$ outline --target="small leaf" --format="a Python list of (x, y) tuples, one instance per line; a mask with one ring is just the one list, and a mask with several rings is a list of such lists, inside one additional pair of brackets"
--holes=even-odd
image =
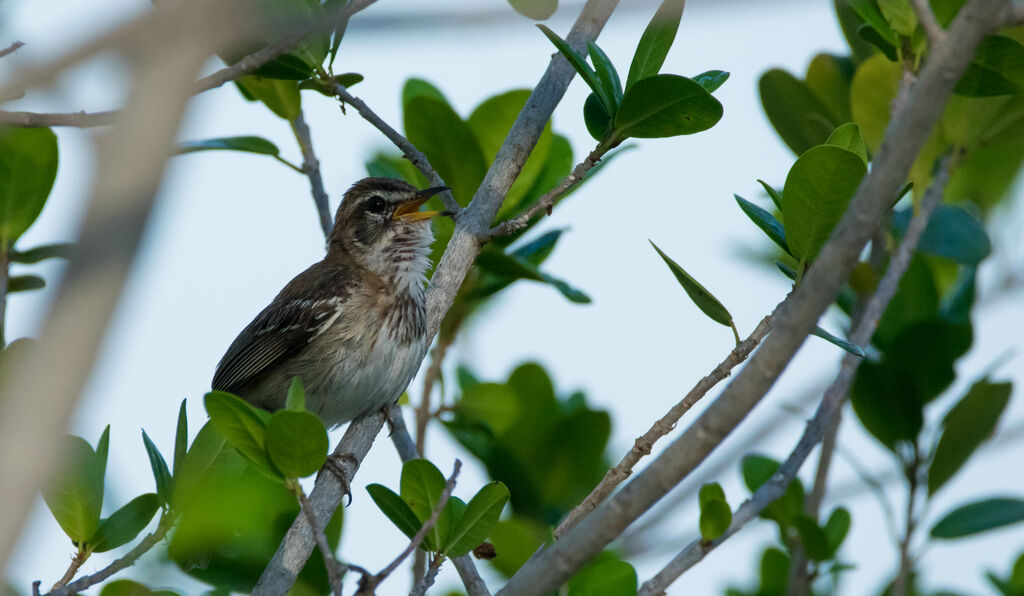
[(734, 197), (742, 210), (772, 241), (786, 252), (790, 253), (785, 238), (785, 232), (781, 223), (772, 215), (767, 211), (753, 203), (739, 196), (734, 194)]
[(834, 130), (827, 140), (825, 144), (839, 147), (857, 154), (862, 160), (866, 167), (868, 162), (867, 148), (860, 134), (858, 125), (849, 121)]
[(793, 520), (793, 525), (796, 529), (800, 537), (800, 541), (803, 546), (805, 551), (810, 559), (819, 562), (826, 560), (830, 556), (827, 537), (824, 532), (815, 521), (803, 514), (796, 516)]
[(761, 184), (777, 209), (781, 210), (782, 201), (782, 197), (780, 193), (773, 187), (764, 181), (759, 179), (756, 181)]
[(371, 484), (366, 487), (371, 497), (380, 510), (410, 539), (416, 535), (422, 526), (422, 524), (407, 503), (398, 495), (383, 485), (377, 484)]
[(184, 398), (180, 404), (176, 428), (174, 452), (173, 469), (174, 476), (176, 477), (180, 467), (186, 455), (188, 444), (188, 428), (185, 402)]
[(77, 544), (83, 544), (94, 535), (99, 525), (104, 488), (104, 472), (105, 466), (90, 445), (82, 438), (75, 436), (61, 438), (61, 444), (59, 449), (61, 468), (42, 491), (43, 498), (57, 522), (72, 541)]
[(981, 380), (974, 384), (967, 393), (946, 415), (942, 424), (943, 430), (935, 450), (934, 456), (928, 470), (928, 495), (934, 494), (952, 478), (967, 461), (978, 447), (993, 434), (1000, 418), (1009, 400), (1012, 387), (1012, 383), (992, 383), (986, 380)]
[(17, 275), (12, 276), (8, 279), (7, 290), (9, 294), (14, 293), (37, 290), (45, 287), (46, 283), (44, 279), (38, 276), (32, 275)]
[(931, 537), (949, 539), (972, 535), (1019, 522), (1024, 521), (1024, 500), (1013, 498), (989, 498), (956, 508), (945, 516), (930, 531)]
[(266, 450), (275, 467), (287, 478), (301, 478), (316, 472), (325, 463), (328, 449), (328, 439), (325, 427), (314, 414), (304, 411), (282, 410), (272, 414), (266, 428)]
[(609, 57), (605, 53), (597, 44), (592, 41), (588, 41), (588, 48), (589, 54), (599, 80), (606, 93), (614, 102), (614, 108), (617, 108), (623, 94), (622, 86), (617, 72)]
[(821, 338), (843, 349), (852, 354), (862, 358), (866, 356), (864, 350), (855, 344), (846, 340), (831, 334), (818, 326), (814, 326), (816, 327), (811, 331), (811, 335)]
[(851, 523), (851, 517), (849, 511), (842, 507), (837, 507), (829, 517), (823, 529), (826, 539), (828, 547), (828, 558), (833, 558), (844, 540), (849, 530)]
[(155, 480), (156, 490), (160, 500), (160, 505), (169, 506), (171, 498), (173, 494), (173, 481), (165, 460), (155, 445), (143, 429), (142, 433), (144, 444)]
[(558, 0), (508, 0), (509, 4), (519, 13), (529, 18), (536, 20), (544, 20), (550, 17), (554, 13), (558, 6)]
[(101, 521), (96, 533), (89, 541), (90, 548), (95, 552), (105, 552), (126, 544), (134, 539), (144, 530), (160, 507), (162, 498), (152, 492), (137, 497)]
[(299, 376), (293, 376), (287, 395), (285, 409), (292, 411), (305, 411), (305, 392), (301, 380)]
[(60, 258), (67, 259), (71, 257), (75, 245), (68, 243), (55, 243), (37, 247), (24, 251), (12, 251), (10, 255), (10, 261), (15, 263), (26, 264), (34, 264), (50, 258)]
[(584, 81), (599, 98), (610, 114), (616, 112), (617, 103), (609, 92), (602, 86), (597, 74), (586, 62), (584, 58), (565, 41), (546, 26), (538, 24), (537, 26), (569, 62)]
[(786, 145), (799, 156), (809, 149), (824, 142), (839, 123), (838, 118), (806, 84), (789, 73), (780, 69), (771, 69), (763, 74), (758, 83), (761, 102), (767, 116), (773, 127)]
[(634, 596), (637, 592), (637, 577), (636, 572), (630, 564), (624, 561), (612, 560), (589, 565), (569, 580), (568, 596)]
[[(955, 205), (940, 205), (931, 216), (917, 246), (918, 251), (947, 258), (964, 265), (976, 265), (991, 254), (992, 245), (984, 226), (973, 216), (963, 208)], [(912, 217), (913, 209), (908, 207), (893, 213), (892, 224), (893, 230), (897, 238), (902, 238)]]
[(588, 131), (594, 139), (600, 142), (604, 140), (610, 131), (611, 117), (599, 98), (593, 92), (586, 97), (583, 110), (584, 121)]
[(668, 266), (684, 290), (697, 307), (710, 318), (722, 325), (729, 327), (733, 326), (732, 316), (728, 311), (711, 293), (692, 277), (681, 267), (658, 248), (652, 241), (652, 245)]
[(722, 104), (707, 92), (703, 86), (689, 78), (676, 75), (656, 75), (639, 81), (625, 93), (618, 111), (614, 118), (614, 126), (619, 137), (658, 138), (692, 134), (712, 128), (721, 118), (723, 111)]
[(510, 496), (508, 489), (501, 482), (493, 482), (484, 486), (470, 501), (447, 535), (443, 549), (446, 554), (453, 557), (461, 556), (468, 553), (481, 544), (487, 538), (497, 521)]
[(219, 433), (247, 459), (256, 464), (262, 470), (273, 474), (277, 472), (265, 451), (266, 423), (261, 415), (249, 404), (236, 396), (222, 391), (213, 391), (205, 395), (204, 404), (210, 417), (210, 421)]
[(685, 5), (685, 0), (663, 0), (642, 35), (631, 63), (626, 84), (627, 91), (638, 81), (658, 74), (674, 41)]
[(727, 503), (721, 500), (712, 500), (701, 505), (700, 510), (699, 526), (702, 539), (706, 541), (712, 541), (720, 537), (727, 531), (732, 519), (732, 513)]
[(779, 468), (779, 462), (771, 458), (764, 456), (751, 454), (743, 457), (741, 464), (742, 475), (745, 484), (750, 492), (752, 493), (759, 489)]
[(56, 135), (48, 128), (17, 128), (2, 126), (0, 130), (0, 245), (7, 247), (14, 243), (34, 222), (42, 211), (56, 178), (58, 163), (58, 148)]
[(182, 154), (212, 150), (228, 150), (275, 156), (279, 155), (279, 149), (275, 144), (261, 137), (255, 136), (240, 136), (236, 137), (225, 137), (180, 143), (177, 150), (177, 154)]
[(719, 483), (715, 482), (703, 484), (700, 488), (699, 493), (699, 504), (702, 506), (711, 501), (716, 500), (727, 502), (724, 491)]
[(728, 80), (730, 73), (725, 71), (717, 70), (711, 70), (702, 73), (691, 78), (707, 90), (708, 93), (712, 93)]
[(889, 25), (889, 23), (875, 5), (874, 0), (849, 0), (849, 3), (865, 23), (871, 27), (886, 41), (893, 46), (898, 45), (898, 39), (896, 34)]

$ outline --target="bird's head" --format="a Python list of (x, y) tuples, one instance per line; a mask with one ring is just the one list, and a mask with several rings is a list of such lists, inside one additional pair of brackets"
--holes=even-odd
[(433, 237), (429, 219), (449, 214), (442, 211), (419, 211), (420, 206), (434, 195), (449, 188), (441, 186), (420, 190), (399, 179), (374, 177), (359, 180), (346, 192), (338, 209), (328, 244), (328, 252), (338, 254), (344, 253), (371, 271), (383, 275), (413, 263), (425, 263)]

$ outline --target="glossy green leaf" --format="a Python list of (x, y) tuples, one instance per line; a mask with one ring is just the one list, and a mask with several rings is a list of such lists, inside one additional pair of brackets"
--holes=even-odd
[(287, 395), (285, 409), (292, 411), (305, 411), (305, 392), (301, 380), (299, 376), (294, 376), (291, 381)]
[(236, 396), (222, 391), (213, 391), (205, 395), (204, 404), (212, 424), (223, 437), (244, 457), (266, 471), (274, 473), (274, 467), (266, 452), (265, 446), (266, 434), (266, 423), (261, 415), (250, 405)]
[(693, 302), (703, 313), (716, 322), (727, 327), (733, 327), (733, 320), (731, 315), (725, 307), (711, 293), (692, 277), (686, 271), (651, 242), (651, 244), (668, 266), (679, 283)]
[(326, 460), (328, 448), (328, 439), (326, 429), (317, 417), (312, 413), (303, 411), (284, 410), (273, 413), (266, 427), (266, 450), (275, 467), (287, 478), (302, 478), (319, 470)]
[(780, 69), (771, 69), (763, 74), (759, 80), (759, 90), (762, 105), (770, 122), (785, 144), (795, 153), (799, 155), (816, 146), (822, 144), (839, 124), (838, 118), (806, 84), (789, 73)]
[(757, 181), (763, 187), (777, 209), (781, 210), (782, 200), (781, 194), (773, 187), (762, 180), (758, 179)]
[(721, 103), (707, 92), (703, 86), (689, 78), (676, 75), (657, 75), (640, 80), (625, 93), (614, 120), (614, 126), (619, 137), (658, 138), (692, 134), (709, 129), (721, 119), (723, 111)]
[(849, 122), (840, 126), (830, 135), (825, 144), (836, 146), (854, 153), (860, 157), (866, 166), (868, 162), (867, 148), (860, 134), (858, 124)]
[(410, 539), (416, 535), (422, 527), (422, 523), (406, 502), (401, 497), (385, 486), (378, 484), (370, 484), (366, 488), (374, 502), (378, 507), (398, 529)]
[(828, 558), (833, 558), (847, 535), (851, 524), (851, 517), (849, 511), (843, 507), (837, 507), (830, 515), (823, 529), (827, 543), (828, 549)]
[(793, 525), (796, 529), (800, 538), (800, 543), (802, 544), (807, 555), (811, 560), (819, 562), (826, 560), (830, 557), (830, 553), (828, 539), (825, 533), (819, 525), (812, 519), (805, 515), (797, 515), (793, 520)]
[(789, 171), (783, 191), (782, 214), (787, 243), (794, 257), (802, 261), (810, 262), (818, 253), (844, 212), (866, 171), (866, 166), (859, 156), (847, 150), (829, 145), (822, 145), (809, 150), (800, 156)]
[(935, 493), (949, 481), (963, 466), (982, 443), (992, 436), (1000, 418), (1009, 401), (1012, 387), (1012, 383), (992, 383), (987, 380), (981, 380), (974, 384), (967, 393), (945, 416), (942, 425), (943, 429), (928, 469), (928, 491), (930, 495)]
[(627, 78), (626, 87), (627, 92), (638, 81), (658, 74), (674, 41), (685, 5), (685, 0), (663, 0), (642, 35), (631, 63)]
[(785, 232), (782, 225), (772, 214), (753, 203), (739, 196), (734, 194), (734, 197), (742, 210), (772, 241), (786, 252), (789, 253), (789, 249), (786, 243)]
[(708, 93), (712, 93), (724, 84), (730, 78), (730, 73), (725, 71), (717, 70), (710, 70), (697, 75), (691, 78), (707, 90)]
[(273, 112), (278, 116), (289, 121), (293, 120), (298, 117), (301, 112), (301, 98), (297, 82), (292, 81), (268, 79), (250, 75), (241, 77), (235, 83), (244, 91), (243, 95), (247, 98), (261, 101)]
[(67, 243), (55, 243), (53, 244), (43, 245), (25, 251), (17, 250), (10, 253), (9, 258), (11, 262), (23, 264), (34, 264), (50, 258), (60, 258), (67, 259), (71, 257), (75, 245)]
[(99, 525), (104, 488), (104, 476), (105, 464), (85, 440), (76, 436), (67, 436), (59, 439), (60, 468), (42, 491), (43, 498), (54, 517), (65, 533), (75, 544), (83, 544), (94, 535)]
[(610, 59), (606, 54), (597, 44), (592, 41), (588, 41), (588, 52), (599, 80), (607, 95), (613, 100), (616, 108), (623, 95), (623, 88), (618, 74)]
[(279, 155), (279, 149), (275, 144), (261, 137), (255, 136), (240, 136), (236, 137), (226, 137), (179, 143), (177, 153), (181, 154), (212, 150), (229, 150), (275, 156)]
[[(984, 225), (962, 207), (953, 205), (940, 205), (933, 213), (924, 232), (919, 240), (917, 251), (944, 257), (965, 265), (976, 265), (991, 254), (992, 246)], [(913, 215), (913, 209), (909, 207), (895, 212), (892, 219), (893, 231), (898, 238), (902, 238)]]
[(597, 73), (587, 64), (583, 56), (575, 50), (564, 40), (547, 27), (539, 24), (537, 26), (569, 62), (584, 81), (598, 97), (610, 113), (615, 113), (617, 103), (611, 93), (603, 87)]
[(160, 500), (160, 505), (165, 506), (169, 506), (173, 493), (173, 479), (163, 456), (144, 430), (143, 429), (142, 434), (145, 447), (155, 481), (156, 490)]
[(1024, 500), (1016, 498), (989, 498), (958, 507), (946, 515), (931, 529), (930, 534), (933, 538), (951, 539), (980, 533), (997, 528), (1024, 521)]
[(985, 97), (1003, 95), (1015, 95), (1024, 93), (1024, 45), (1009, 36), (991, 35), (983, 39), (976, 51), (973, 59), (968, 68), (955, 87), (954, 92), (960, 95), (975, 97)]
[(17, 275), (9, 277), (7, 285), (7, 293), (10, 294), (21, 292), (38, 290), (45, 288), (46, 283), (44, 278), (34, 275)]
[(443, 551), (450, 556), (455, 557), (465, 555), (478, 546), (487, 538), (497, 521), (510, 496), (508, 489), (505, 485), (499, 482), (493, 482), (480, 489), (469, 502), (446, 536)]
[(637, 592), (637, 577), (636, 572), (628, 562), (612, 560), (589, 566), (574, 576), (569, 582), (568, 596), (634, 596)]
[(720, 537), (727, 531), (732, 519), (732, 513), (730, 508), (727, 503), (721, 500), (711, 500), (701, 505), (700, 509), (699, 526), (702, 539), (706, 541), (712, 541)]
[(606, 108), (603, 105), (601, 101), (595, 94), (591, 93), (587, 97), (584, 103), (583, 114), (586, 127), (591, 136), (599, 142), (604, 140), (610, 131), (611, 119)]
[(811, 335), (821, 338), (839, 347), (852, 354), (862, 358), (866, 356), (864, 350), (855, 344), (832, 334), (826, 331), (819, 326), (815, 326), (811, 333)]
[(917, 25), (917, 19), (914, 10), (910, 5), (908, 0), (876, 0), (878, 5), (879, 10), (894, 32), (905, 37), (911, 37)]
[(509, 4), (519, 13), (529, 18), (537, 20), (544, 20), (550, 17), (554, 13), (558, 6), (558, 0), (508, 0)]
[(17, 128), (0, 126), (0, 243), (5, 247), (15, 242), (33, 223), (42, 211), (54, 183), (58, 165), (58, 149), (56, 135), (48, 128)]
[(153, 493), (147, 493), (137, 497), (100, 522), (97, 532), (89, 540), (90, 548), (95, 552), (105, 552), (126, 544), (136, 538), (147, 526), (161, 505), (162, 498)]

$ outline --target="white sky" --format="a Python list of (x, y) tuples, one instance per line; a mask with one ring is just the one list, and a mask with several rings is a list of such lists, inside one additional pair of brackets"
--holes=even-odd
[[(729, 306), (743, 335), (788, 291), (781, 276), (749, 264), (738, 247), (760, 246), (764, 239), (735, 206), (732, 193), (759, 200), (758, 177), (780, 185), (794, 158), (775, 136), (761, 111), (755, 87), (760, 72), (777, 65), (799, 74), (817, 51), (844, 52), (830, 1), (771, 1), (691, 2), (664, 72), (692, 75), (710, 69), (728, 70), (733, 76), (717, 93), (726, 115), (714, 129), (696, 136), (640, 142), (562, 206), (542, 228), (571, 227), (544, 268), (587, 292), (595, 301), (587, 307), (570, 304), (548, 286), (520, 283), (471, 328), (447, 363), (467, 362), (483, 378), (499, 380), (522, 360), (540, 360), (551, 372), (560, 392), (583, 388), (591, 402), (614, 412), (613, 459), (730, 350), (732, 334), (696, 311), (646, 241), (652, 238)], [(170, 168), (139, 257), (71, 431), (94, 442), (107, 422), (113, 425), (107, 504), (115, 506), (153, 486), (138, 430), (142, 426), (165, 452), (171, 448), (177, 404), (187, 397), (193, 434), (205, 417), (201, 400), (220, 355), (236, 334), (293, 275), (322, 256), (322, 240), (305, 178), (266, 158), (242, 154), (209, 153), (175, 158)], [(354, 90), (388, 121), (400, 125), (399, 93), (406, 77), (419, 76), (438, 84), (464, 116), (486, 96), (536, 83), (553, 49), (529, 20), (512, 16), (493, 26), (366, 32), (355, 17), (335, 69), (368, 75)], [(746, 495), (738, 476), (738, 455), (752, 449), (784, 458), (812, 410), (789, 407), (808, 387), (827, 381), (842, 353), (813, 337), (761, 407), (709, 464), (725, 466), (717, 475), (734, 507)], [(149, 7), (145, 0), (108, 0), (102, 5), (56, 0), (45, 3), (7, 0), (0, 45), (17, 38), (28, 44), (18, 55), (0, 60), (0, 73), (22, 61), (55, 55)], [(309, 92), (302, 97), (333, 208), (350, 183), (365, 175), (362, 162), (387, 142), (352, 111), (344, 117), (332, 101)], [(381, 568), (403, 547), (404, 539), (379, 513), (361, 488), (374, 481), (396, 486), (400, 463), (388, 441), (374, 447), (356, 481), (341, 553), (366, 568)], [(985, 568), (1004, 573), (1024, 545), (1021, 526), (980, 538), (930, 547), (921, 563), (928, 586), (983, 592)], [(295, 162), (302, 161), (287, 124), (226, 86), (193, 100), (181, 139), (253, 134), (269, 137)], [(73, 238), (90, 180), (89, 133), (60, 128), (61, 167), (48, 210), (21, 242), (22, 247)], [(842, 556), (857, 569), (846, 574), (845, 594), (876, 592), (895, 567), (896, 555), (875, 500), (862, 491), (842, 501), (853, 509), (853, 529)], [(761, 549), (774, 538), (773, 525), (757, 522), (679, 580), (669, 593), (719, 593), (728, 585), (752, 587)], [(1024, 446), (1014, 441), (987, 452), (938, 497), (928, 519), (976, 496), (1024, 494), (1019, 468)], [(49, 585), (63, 572), (72, 548), (39, 500), (7, 575), (24, 591), (35, 578)], [(124, 88), (110, 64), (100, 59), (62, 80), (54, 94), (30, 94), (16, 109), (93, 110), (114, 107)], [(1020, 292), (987, 303), (975, 323), (975, 348), (962, 362), (968, 380), (1007, 349), (1024, 347)], [(624, 2), (599, 41), (623, 73), (656, 1)], [(642, 582), (697, 533), (695, 496), (658, 529), (659, 552), (635, 561)], [(554, 117), (554, 129), (569, 136), (579, 158), (593, 147), (579, 113), (587, 88), (576, 79)], [(51, 294), (49, 290), (11, 297), (8, 318), (9, 339), (36, 333)], [(882, 450), (847, 420), (842, 446), (874, 469), (893, 469)], [(431, 434), (427, 454), (445, 471), (457, 454), (442, 431)], [(484, 480), (482, 469), (463, 454), (465, 466), (456, 494), (467, 496)], [(391, 14), (420, 5), (410, 0), (383, 0), (365, 14)], [(563, 6), (549, 25), (564, 35), (576, 11), (576, 4)], [(837, 487), (857, 482), (849, 466), (838, 459), (833, 478)], [(1018, 388), (1002, 429), (1024, 419)], [(1011, 245), (999, 249), (1019, 266), (1023, 255), (1018, 235), (1010, 234)], [(748, 432), (771, 417), (778, 431), (763, 439)], [(1024, 378), (1019, 356), (1000, 369), (1021, 383)], [(381, 593), (405, 593), (406, 574), (400, 572)], [(116, 553), (91, 558), (84, 571), (99, 569)], [(52, 285), (59, 278), (60, 266), (41, 269)], [(451, 3), (453, 11), (485, 4), (465, 0)], [(162, 580), (170, 587), (183, 585), (177, 573)], [(501, 12), (508, 4), (490, 0), (485, 7)]]

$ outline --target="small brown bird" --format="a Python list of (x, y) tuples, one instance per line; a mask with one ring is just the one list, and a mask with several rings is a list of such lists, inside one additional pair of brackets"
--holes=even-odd
[(255, 406), (273, 411), (283, 407), (292, 377), (299, 375), (306, 391), (306, 406), (328, 426), (338, 425), (397, 400), (416, 372), (427, 344), (424, 292), (432, 233), (429, 219), (449, 213), (437, 211), (417, 211), (424, 202), (447, 187), (437, 187), (420, 190), (400, 180), (388, 178), (366, 178), (355, 183), (346, 193), (338, 209), (324, 259), (297, 275), (237, 337), (217, 366), (211, 388), (236, 394)]

